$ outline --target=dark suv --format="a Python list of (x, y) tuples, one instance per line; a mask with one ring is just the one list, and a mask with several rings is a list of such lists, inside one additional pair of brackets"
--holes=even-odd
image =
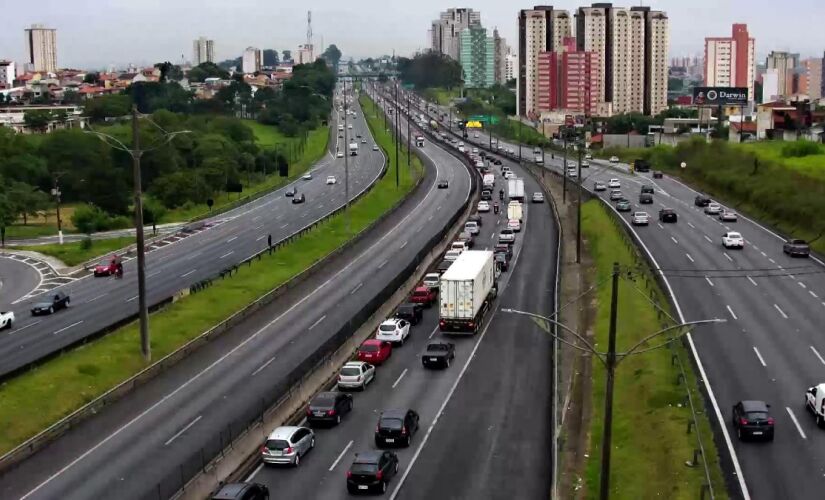
[(700, 207), (705, 207), (709, 205), (711, 201), (707, 196), (701, 195), (697, 195), (694, 200), (695, 206)]
[(409, 321), (412, 325), (416, 325), (421, 321), (423, 314), (423, 304), (407, 302), (400, 305), (395, 313), (395, 317)]
[(652, 204), (653, 202), (653, 197), (650, 193), (642, 192), (639, 196), (639, 203), (642, 204)]
[(659, 221), (666, 223), (676, 223), (678, 218), (677, 214), (673, 209), (669, 208), (662, 208), (659, 212)]
[(393, 445), (398, 445), (409, 446), (411, 442), (411, 437), (419, 428), (419, 415), (414, 411), (410, 409), (406, 410), (393, 409), (382, 412), (377, 425), (375, 433), (375, 443), (377, 447)]
[(256, 483), (231, 483), (223, 486), (216, 494), (211, 497), (211, 500), (267, 500), (270, 498), (267, 486)]
[(766, 439), (772, 441), (774, 437), (774, 426), (775, 422), (769, 413), (770, 406), (762, 401), (749, 400), (751, 401), (741, 401), (733, 406), (732, 417), (732, 422), (737, 431), (737, 436), (741, 441), (749, 437)]
[(347, 489), (349, 493), (353, 493), (375, 491), (386, 492), (387, 484), (391, 478), (397, 474), (399, 466), (399, 462), (396, 454), (390, 451), (368, 451), (357, 453), (347, 473)]
[(311, 401), (306, 410), (306, 416), (307, 422), (311, 425), (316, 425), (319, 423), (329, 423), (340, 424), (343, 413), (351, 412), (353, 405), (353, 399), (351, 394), (333, 391), (318, 393)]

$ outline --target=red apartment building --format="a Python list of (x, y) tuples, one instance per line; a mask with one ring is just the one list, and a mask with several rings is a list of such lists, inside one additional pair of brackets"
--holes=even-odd
[(540, 111), (567, 110), (590, 116), (596, 114), (598, 108), (601, 82), (598, 77), (600, 65), (600, 56), (598, 52), (576, 51), (576, 39), (572, 37), (565, 37), (563, 51), (559, 52), (540, 52), (538, 59), (538, 102)]

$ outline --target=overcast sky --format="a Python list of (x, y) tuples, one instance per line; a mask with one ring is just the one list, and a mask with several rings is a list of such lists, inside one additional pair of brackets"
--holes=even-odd
[[(0, 59), (24, 60), (24, 28), (36, 22), (58, 30), (58, 65), (62, 67), (101, 68), (108, 65), (149, 64), (163, 60), (178, 61), (192, 58), (192, 40), (202, 35), (214, 39), (218, 60), (237, 57), (246, 46), (293, 50), (306, 39), (306, 10), (312, 9), (315, 45), (336, 43), (345, 55), (357, 58), (395, 52), (404, 56), (427, 46), (427, 29), (440, 11), (452, 6), (473, 8), (480, 11), (483, 25), (489, 29), (497, 27), (511, 46), (515, 46), (517, 8), (529, 8), (534, 4), (499, 0), (478, 0), (463, 5), (431, 0), (306, 0), (302, 1), (270, 0), (50, 0), (24, 1), (7, 0), (2, 7), (3, 27), (0, 31)], [(647, 0), (644, 4), (668, 12), (671, 32), (671, 56), (702, 54), (704, 36), (728, 36), (733, 22), (745, 22), (756, 39), (758, 62), (772, 49), (799, 52), (804, 56), (822, 55), (825, 50), (825, 0)], [(565, 1), (548, 4), (572, 11), (585, 3)], [(640, 3), (613, 2), (618, 6), (636, 5)]]

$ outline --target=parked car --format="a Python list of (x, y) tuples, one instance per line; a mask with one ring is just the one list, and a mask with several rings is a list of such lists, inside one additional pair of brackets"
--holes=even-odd
[(425, 368), (438, 367), (448, 368), (455, 357), (455, 346), (453, 343), (438, 341), (428, 343), (422, 356), (422, 363)]
[(645, 225), (645, 226), (649, 224), (649, 216), (646, 212), (636, 211), (631, 217), (631, 221), (633, 225)]
[(344, 364), (339, 373), (337, 384), (339, 389), (357, 389), (364, 390), (369, 383), (375, 378), (375, 366), (369, 363), (362, 361), (352, 361)]
[(659, 221), (663, 223), (676, 223), (678, 218), (676, 213), (673, 209), (669, 208), (662, 208), (659, 212)]
[(375, 339), (382, 340), (403, 345), (409, 335), (410, 327), (410, 323), (404, 319), (394, 318), (390, 318), (381, 323), (379, 327)]
[(388, 481), (398, 473), (399, 463), (396, 454), (390, 451), (368, 451), (355, 454), (355, 458), (346, 475), (347, 489), (349, 493), (353, 494), (361, 492), (377, 491), (382, 493), (386, 492)]
[(40, 315), (49, 315), (58, 310), (63, 309), (68, 307), (70, 303), (70, 297), (66, 294), (64, 292), (58, 291), (42, 301), (34, 304), (31, 309), (31, 313), (33, 316)]
[(697, 195), (694, 200), (694, 202), (695, 206), (700, 207), (707, 207), (711, 202), (710, 198), (707, 197), (703, 195)]
[(619, 199), (616, 205), (616, 207), (617, 211), (622, 212), (630, 212), (632, 208), (631, 204), (628, 200), (624, 199)]
[(353, 399), (351, 394), (344, 393), (336, 391), (319, 392), (310, 402), (306, 409), (306, 415), (307, 423), (311, 425), (316, 425), (322, 423), (327, 423), (340, 424), (343, 414), (350, 412), (353, 407)]
[(728, 232), (723, 235), (722, 240), (723, 247), (727, 249), (734, 248), (744, 249), (744, 239), (740, 233), (736, 232)]
[(245, 483), (234, 483), (224, 484), (211, 498), (211, 500), (268, 500), (270, 497), (268, 487), (262, 484), (254, 483)]
[(791, 239), (784, 242), (783, 247), (783, 252), (788, 255), (792, 257), (798, 256), (801, 257), (808, 257), (810, 253), (810, 247), (808, 243), (804, 240), (798, 239)]
[(315, 439), (314, 432), (309, 428), (297, 426), (283, 426), (275, 429), (268, 437), (261, 449), (261, 457), (264, 464), (280, 464), (298, 466), (302, 457), (315, 447)]
[(376, 365), (380, 365), (392, 355), (392, 347), (391, 343), (374, 339), (366, 339), (359, 347), (357, 351), (357, 360)]
[(727, 222), (736, 222), (738, 218), (736, 213), (730, 211), (724, 210), (719, 214), (719, 216), (718, 217), (720, 221)]
[(421, 304), (428, 308), (432, 306), (432, 304), (436, 302), (437, 298), (437, 289), (431, 288), (422, 284), (414, 289), (410, 297), (410, 302)]
[(299, 194), (293, 196), (291, 201), (293, 204), (297, 204), (304, 203), (305, 201), (305, 196), (303, 192)]
[(419, 415), (412, 409), (392, 409), (383, 411), (379, 417), (374, 436), (375, 445), (380, 448), (392, 445), (410, 446), (412, 435), (416, 433), (419, 429)]
[(741, 440), (748, 438), (757, 438), (772, 441), (774, 438), (775, 419), (770, 416), (769, 409), (771, 406), (762, 401), (748, 400), (737, 402), (733, 407), (732, 414), (732, 423), (737, 432), (737, 437)]
[[(397, 307), (394, 317), (409, 321), (412, 326), (417, 325), (423, 319), (423, 306), (424, 305), (410, 302), (405, 302)], [(437, 276), (438, 276), (438, 273), (430, 273)]]

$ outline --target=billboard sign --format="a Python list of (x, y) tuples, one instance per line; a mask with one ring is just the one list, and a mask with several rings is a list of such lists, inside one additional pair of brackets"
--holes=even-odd
[(697, 106), (713, 106), (722, 105), (747, 106), (748, 102), (748, 88), (744, 87), (694, 87), (693, 92), (693, 104)]

